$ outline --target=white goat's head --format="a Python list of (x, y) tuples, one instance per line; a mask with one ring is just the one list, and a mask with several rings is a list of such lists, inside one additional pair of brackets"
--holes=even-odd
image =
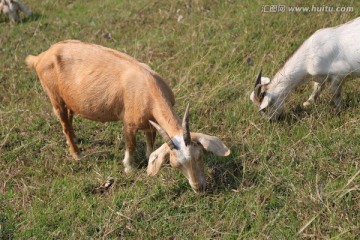
[(158, 131), (166, 143), (152, 153), (149, 158), (149, 163), (147, 171), (148, 175), (156, 175), (160, 169), (162, 164), (165, 163), (167, 158), (170, 157), (170, 163), (172, 167), (180, 169), (189, 182), (192, 188), (196, 192), (200, 192), (205, 190), (206, 186), (205, 174), (203, 160), (204, 150), (209, 151), (219, 156), (227, 156), (230, 154), (230, 150), (216, 137), (198, 133), (190, 132), (189, 127), (189, 121), (188, 117), (189, 111), (189, 106), (187, 106), (182, 123), (182, 136), (176, 136), (172, 138), (157, 124), (151, 121), (150, 122)]
[(253, 103), (257, 106), (259, 107), (259, 113), (260, 111), (263, 115), (263, 116), (271, 120), (275, 120), (279, 118), (279, 117), (283, 111), (284, 106), (283, 101), (284, 100), (277, 95), (268, 91), (270, 82), (270, 79), (266, 77), (262, 77), (262, 70), (260, 70), (255, 82), (254, 91), (251, 93), (250, 98)]

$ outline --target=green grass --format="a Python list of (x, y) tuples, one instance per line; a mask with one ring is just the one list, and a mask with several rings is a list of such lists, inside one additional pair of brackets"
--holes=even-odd
[[(36, 14), (13, 27), (9, 25), (5, 16), (0, 17), (0, 239), (247, 239), (358, 239), (360, 235), (360, 196), (359, 192), (360, 146), (360, 91), (359, 80), (346, 82), (343, 95), (346, 107), (340, 115), (336, 115), (328, 103), (330, 99), (328, 94), (323, 94), (318, 104), (310, 110), (299, 110), (299, 106), (311, 93), (311, 83), (300, 87), (289, 97), (284, 120), (271, 124), (262, 118), (249, 99), (256, 73), (262, 66), (264, 75), (271, 77), (298, 46), (317, 29), (341, 24), (360, 15), (360, 4), (356, 1), (331, 1), (316, 3), (309, 1), (281, 1), (288, 6), (353, 6), (354, 13), (261, 13), (262, 4), (277, 5), (277, 1), (148, 1), (143, 0), (127, 1), (47, 1), (23, 0)], [(68, 151), (60, 125), (52, 112), (50, 103), (36, 75), (25, 67), (24, 59), (27, 54), (37, 54), (47, 49), (52, 44), (65, 39), (77, 39), (106, 46), (127, 53), (148, 64), (168, 82), (176, 96), (176, 111), (181, 116), (187, 103), (191, 105), (191, 129), (220, 137), (233, 151), (227, 159), (206, 154), (208, 193), (201, 195), (195, 194), (181, 173), (165, 165), (157, 177), (147, 177), (145, 168), (141, 167), (132, 175), (125, 175), (121, 161), (124, 155), (124, 142), (120, 123), (98, 123), (79, 118), (75, 119), (74, 127), (81, 141), (79, 145), (86, 157), (79, 162), (73, 161)], [(115, 178), (115, 183), (109, 192), (101, 193), (93, 191), (109, 178)], [(137, 160), (145, 165), (144, 139), (140, 133)], [(246, 59), (250, 56), (255, 64), (248, 65)], [(112, 33), (109, 40), (102, 36), (107, 33)], [(178, 22), (180, 15), (184, 18)]]

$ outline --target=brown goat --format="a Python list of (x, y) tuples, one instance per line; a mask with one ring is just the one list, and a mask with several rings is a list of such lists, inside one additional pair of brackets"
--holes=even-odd
[[(82, 42), (74, 40), (66, 40), (53, 45), (46, 51), (37, 56), (28, 55), (26, 62), (28, 66), (35, 69), (45, 91), (50, 99), (54, 112), (59, 118), (72, 155), (76, 159), (80, 159), (80, 151), (76, 145), (72, 122), (73, 115), (76, 114), (85, 118), (102, 122), (122, 120), (126, 148), (124, 160), (125, 172), (130, 172), (132, 168), (132, 163), (136, 142), (135, 135), (138, 130), (144, 130), (146, 135), (147, 155), (149, 157), (148, 174), (153, 175), (157, 173), (168, 155), (170, 158), (171, 165), (181, 169), (195, 191), (204, 190), (206, 185), (202, 159), (204, 149), (221, 156), (230, 155), (230, 151), (218, 138), (199, 133), (190, 133), (188, 121), (188, 107), (182, 123), (172, 108), (175, 102), (173, 93), (161, 77), (148, 66), (123, 53), (97, 45)], [(156, 132), (156, 128), (167, 143), (151, 154), (153, 148)]]

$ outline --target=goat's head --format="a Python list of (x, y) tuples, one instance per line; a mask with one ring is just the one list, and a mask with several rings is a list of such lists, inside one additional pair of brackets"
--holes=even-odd
[(172, 167), (180, 169), (189, 182), (192, 188), (196, 192), (200, 192), (205, 190), (206, 186), (205, 174), (203, 160), (204, 150), (209, 151), (219, 156), (227, 156), (230, 154), (230, 150), (216, 137), (198, 133), (190, 132), (189, 127), (189, 120), (188, 116), (189, 112), (189, 105), (188, 105), (185, 112), (182, 123), (182, 135), (171, 138), (159, 125), (151, 121), (150, 122), (158, 131), (166, 143), (152, 153), (149, 158), (149, 162), (147, 170), (148, 175), (154, 175), (158, 173), (163, 163), (165, 163), (167, 158), (170, 157), (170, 163)]
[(268, 86), (270, 83), (270, 79), (266, 77), (262, 77), (262, 70), (260, 70), (255, 82), (254, 91), (251, 93), (250, 98), (253, 103), (257, 106), (259, 107), (259, 113), (260, 111), (263, 115), (263, 116), (271, 120), (275, 120), (278, 119), (283, 110), (283, 101), (280, 101), (280, 98), (268, 92)]

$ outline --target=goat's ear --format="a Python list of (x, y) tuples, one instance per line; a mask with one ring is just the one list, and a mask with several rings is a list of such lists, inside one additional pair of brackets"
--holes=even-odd
[(270, 97), (269, 96), (265, 96), (262, 101), (259, 107), (259, 111), (262, 111), (268, 107), (271, 101)]
[(166, 161), (170, 153), (170, 149), (166, 143), (163, 144), (163, 145), (156, 150), (150, 154), (149, 159), (147, 170), (147, 172), (148, 176), (152, 176), (156, 175), (159, 171), (161, 167)]
[(213, 153), (218, 156), (228, 156), (231, 152), (225, 145), (221, 140), (214, 136), (212, 136), (200, 133), (191, 133), (191, 136), (192, 140), (201, 144), (205, 150), (209, 151)]
[(251, 98), (251, 99), (255, 99), (257, 102), (261, 103), (264, 97), (267, 87), (267, 86), (270, 82), (270, 79), (266, 77), (262, 77), (258, 78), (257, 82), (260, 82), (255, 86), (254, 91), (254, 93)]
[(263, 86), (259, 84), (254, 88), (254, 98), (257, 102), (261, 102), (263, 100), (265, 92), (264, 90), (264, 86)]
[(265, 85), (269, 84), (271, 80), (269, 79), (271, 78), (265, 77), (261, 77), (261, 85)]

